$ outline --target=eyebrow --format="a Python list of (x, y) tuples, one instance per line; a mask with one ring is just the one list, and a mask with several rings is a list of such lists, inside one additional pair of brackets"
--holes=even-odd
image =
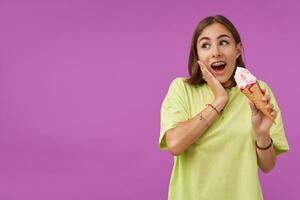
[[(222, 34), (218, 36), (217, 39), (219, 39), (223, 37), (231, 38), (229, 36), (225, 34)], [(201, 40), (198, 41), (198, 43), (202, 40), (207, 39), (205, 40), (209, 40), (211, 39), (207, 37), (203, 37), (199, 39)]]

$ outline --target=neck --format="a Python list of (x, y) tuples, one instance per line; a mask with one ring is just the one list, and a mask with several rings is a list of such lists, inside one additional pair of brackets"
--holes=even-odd
[(222, 84), (225, 89), (229, 89), (233, 87), (235, 85), (234, 81), (230, 80), (226, 82), (227, 83)]

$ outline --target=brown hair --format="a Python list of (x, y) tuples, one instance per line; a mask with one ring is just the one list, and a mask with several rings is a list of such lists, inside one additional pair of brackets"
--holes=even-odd
[[(205, 18), (201, 21), (200, 21), (195, 30), (193, 34), (188, 63), (188, 69), (190, 77), (186, 80), (186, 82), (192, 85), (198, 84), (202, 84), (206, 82), (202, 77), (202, 73), (197, 62), (199, 60), (197, 52), (197, 41), (199, 36), (204, 29), (208, 26), (214, 23), (218, 23), (224, 25), (232, 35), (234, 40), (235, 40), (236, 44), (240, 43), (242, 50), (243, 48), (239, 33), (232, 23), (225, 17), (221, 15), (217, 15), (215, 16), (210, 16)], [(236, 66), (243, 67), (245, 67), (245, 65), (242, 58), (242, 55), (238, 55), (240, 56), (236, 59)], [(234, 75), (235, 71), (234, 72), (231, 77), (235, 84), (234, 77)]]

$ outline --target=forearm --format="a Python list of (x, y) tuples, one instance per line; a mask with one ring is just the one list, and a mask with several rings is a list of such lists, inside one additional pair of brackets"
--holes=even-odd
[[(271, 147), (265, 150), (261, 150), (257, 148), (256, 148), (258, 160), (258, 164), (261, 170), (266, 173), (271, 171), (275, 165), (276, 163), (276, 154), (273, 145)], [(270, 138), (269, 134), (267, 134), (268, 136), (257, 138), (256, 142), (259, 147), (265, 147), (269, 145), (270, 143)]]
[[(166, 136), (167, 145), (170, 152), (174, 155), (179, 155), (183, 152), (200, 137), (205, 133), (208, 128), (215, 120), (218, 116), (217, 112), (212, 108), (208, 106), (194, 117), (184, 122), (179, 123), (176, 128), (167, 131)], [(219, 111), (224, 107), (224, 103), (220, 103), (219, 101), (215, 101), (211, 104)]]

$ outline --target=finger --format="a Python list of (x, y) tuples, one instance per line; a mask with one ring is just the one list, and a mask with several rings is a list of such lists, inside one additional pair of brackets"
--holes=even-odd
[(268, 103), (270, 100), (270, 95), (266, 94), (262, 97), (262, 101), (266, 103)]
[(277, 115), (277, 114), (276, 110), (273, 110), (271, 113), (271, 114), (275, 119)]
[(200, 67), (200, 68), (202, 71), (204, 67), (204, 63), (199, 60), (197, 62)]
[(261, 92), (262, 92), (264, 96), (266, 92), (266, 90), (265, 89), (261, 88)]
[(206, 72), (210, 74), (211, 74), (209, 70), (208, 69), (208, 68), (205, 63), (199, 60), (197, 61), (202, 71)]
[(209, 71), (207, 67), (202, 61), (199, 60), (197, 61), (199, 65), (202, 72), (203, 78), (206, 80), (208, 80), (212, 78), (213, 76), (210, 71)]
[(274, 106), (272, 106), (274, 105), (270, 103), (265, 106), (269, 111), (272, 111)]
[(199, 61), (197, 61), (199, 65), (202, 72), (202, 74), (206, 75), (207, 74), (207, 70), (205, 69), (207, 69), (204, 63), (198, 60)]
[(204, 63), (202, 63), (202, 62), (198, 60), (197, 62), (199, 66), (203, 76), (204, 76), (205, 72), (203, 71), (205, 71), (204, 67)]
[(207, 67), (204, 62), (203, 62), (199, 60), (197, 61), (199, 65), (205, 68), (207, 68)]

